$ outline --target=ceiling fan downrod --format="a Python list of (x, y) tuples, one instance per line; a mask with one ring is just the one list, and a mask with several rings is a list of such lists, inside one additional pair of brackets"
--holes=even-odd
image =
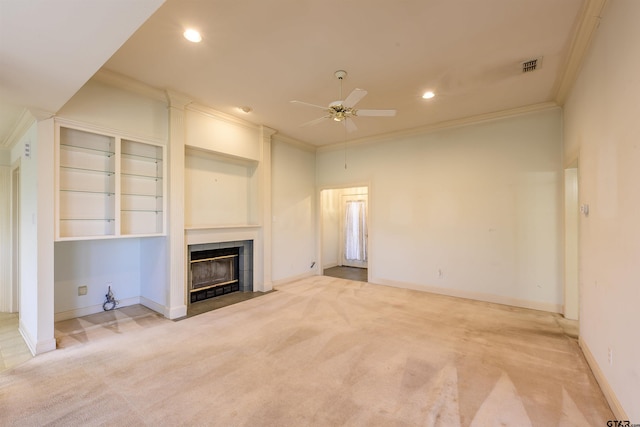
[(336, 70), (334, 74), (336, 78), (340, 81), (339, 94), (339, 98), (341, 102), (343, 100), (342, 93), (342, 85), (343, 79), (347, 76), (347, 72), (343, 70)]

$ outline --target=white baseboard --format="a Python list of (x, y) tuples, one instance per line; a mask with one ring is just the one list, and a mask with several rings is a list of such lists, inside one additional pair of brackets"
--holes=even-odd
[(604, 374), (590, 350), (588, 346), (580, 336), (579, 338), (579, 343), (586, 360), (592, 371), (614, 415), (617, 420), (629, 420), (627, 415), (610, 385), (609, 384)]
[[(102, 304), (98, 305), (94, 305), (86, 307), (77, 308), (72, 310), (56, 313), (55, 312), (54, 319), (55, 322), (81, 317), (97, 313), (104, 311)], [(123, 307), (142, 303), (141, 302), (141, 297), (134, 297), (120, 300), (119, 299), (117, 307)]]
[(39, 342), (32, 337), (28, 332), (21, 320), (18, 329), (28, 347), (32, 355), (34, 356), (51, 351), (56, 350), (56, 342), (55, 338), (53, 338)]
[(156, 312), (164, 315), (167, 311), (167, 307), (163, 305), (142, 296), (140, 298), (140, 304)]
[(164, 314), (165, 317), (172, 320), (174, 319), (178, 319), (186, 316), (187, 314), (187, 305), (180, 305), (182, 306), (172, 307), (173, 308), (165, 307), (164, 306), (163, 311), (159, 311)]
[(295, 276), (293, 276), (277, 280), (272, 281), (273, 288), (274, 287), (292, 282), (313, 276), (318, 275), (316, 271), (311, 271)]
[(369, 278), (370, 283), (388, 286), (415, 290), (429, 292), (437, 294), (481, 301), (524, 308), (550, 312), (555, 313), (562, 313), (562, 304), (557, 304), (547, 303), (502, 296), (456, 289), (436, 287), (432, 286), (374, 278)]
[(253, 292), (267, 292), (273, 290), (273, 282), (269, 281), (267, 282), (265, 282), (260, 285), (256, 287), (254, 283), (254, 286)]
[(323, 269), (327, 269), (339, 266), (337, 262), (334, 263), (330, 263), (323, 265)]

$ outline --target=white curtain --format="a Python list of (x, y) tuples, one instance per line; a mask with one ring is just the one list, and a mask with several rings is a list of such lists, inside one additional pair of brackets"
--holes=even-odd
[(348, 201), (346, 205), (345, 236), (345, 259), (351, 261), (367, 261), (367, 256), (366, 250), (367, 244), (366, 215), (366, 205), (364, 201)]

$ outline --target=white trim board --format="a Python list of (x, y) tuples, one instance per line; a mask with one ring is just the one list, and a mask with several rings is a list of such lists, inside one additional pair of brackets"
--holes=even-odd
[(613, 390), (609, 384), (604, 374), (586, 343), (580, 335), (579, 340), (579, 345), (583, 353), (588, 364), (591, 369), (598, 384), (614, 415), (617, 420), (629, 420), (629, 419)]
[(533, 301), (496, 295), (448, 288), (444, 288), (426, 285), (375, 278), (370, 278), (369, 283), (414, 290), (455, 297), (480, 301), (543, 311), (561, 314), (563, 308), (561, 304), (557, 304)]
[(52, 351), (56, 349), (56, 342), (55, 338), (39, 342), (32, 338), (28, 331), (20, 320), (18, 329), (33, 356)]
[[(99, 313), (104, 311), (102, 304), (98, 304), (85, 307), (78, 308), (67, 311), (59, 312), (54, 314), (54, 321), (56, 322), (64, 320), (72, 319), (89, 315)], [(117, 307), (124, 307), (133, 305), (137, 304), (141, 304), (141, 298), (139, 297), (126, 298), (128, 299), (117, 300), (118, 302)]]

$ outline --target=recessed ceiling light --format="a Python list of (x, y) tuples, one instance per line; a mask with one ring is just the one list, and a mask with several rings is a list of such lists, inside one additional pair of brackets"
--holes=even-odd
[(201, 35), (197, 30), (193, 29), (187, 29), (183, 34), (184, 37), (189, 41), (196, 43), (200, 42), (202, 40), (202, 36)]
[(431, 99), (435, 97), (435, 93), (431, 91), (426, 91), (422, 96), (423, 99)]
[(243, 107), (239, 107), (239, 110), (247, 114), (251, 112), (252, 112), (252, 108), (248, 106), (241, 106)]

